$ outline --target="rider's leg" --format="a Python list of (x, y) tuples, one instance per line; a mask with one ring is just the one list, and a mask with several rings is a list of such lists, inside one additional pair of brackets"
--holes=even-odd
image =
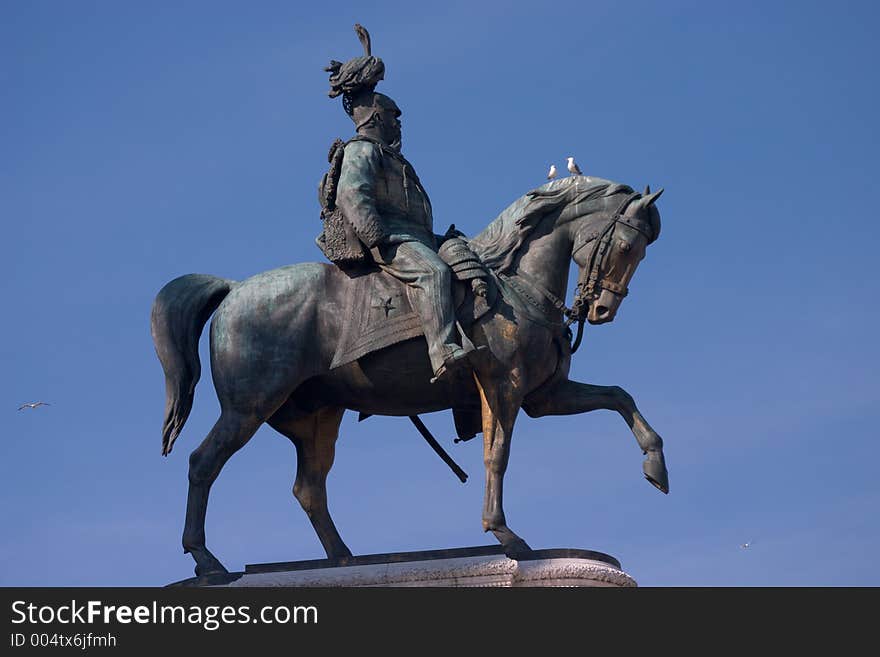
[(403, 242), (403, 243), (379, 246), (377, 262), (383, 270), (407, 284), (407, 292), (410, 303), (423, 321), (432, 368), (436, 373), (444, 366), (456, 360), (463, 352), (456, 339), (455, 318), (452, 302), (452, 274), (450, 269), (431, 248), (419, 242)]

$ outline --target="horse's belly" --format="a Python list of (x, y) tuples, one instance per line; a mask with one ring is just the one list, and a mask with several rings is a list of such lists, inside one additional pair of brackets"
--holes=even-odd
[[(453, 405), (453, 389), (447, 384), (431, 384), (430, 379), (433, 375), (428, 357), (426, 344), (423, 338), (407, 341), (368, 355), (354, 362), (307, 381), (294, 393), (293, 400), (298, 406), (311, 410), (328, 405), (335, 405), (370, 414), (405, 416), (448, 409)], [(464, 377), (462, 386), (470, 385), (470, 377)], [(456, 398), (461, 394), (462, 390), (455, 390)]]

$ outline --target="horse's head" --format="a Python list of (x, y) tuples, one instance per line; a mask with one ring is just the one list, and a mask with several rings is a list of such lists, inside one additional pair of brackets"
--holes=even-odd
[(575, 234), (572, 257), (580, 269), (579, 279), (572, 311), (574, 319), (586, 319), (591, 324), (603, 324), (613, 320), (623, 299), (627, 294), (629, 284), (640, 262), (644, 257), (647, 246), (658, 238), (660, 230), (660, 215), (654, 204), (664, 189), (651, 193), (646, 189), (645, 195), (631, 194), (612, 200), (614, 204), (609, 212), (592, 217), (579, 228)]

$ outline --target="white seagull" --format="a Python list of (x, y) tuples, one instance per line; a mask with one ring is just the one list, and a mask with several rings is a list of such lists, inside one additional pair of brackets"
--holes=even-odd
[(744, 549), (746, 549), (750, 548), (753, 542), (749, 541), (751, 542), (742, 543), (740, 547)]
[(18, 408), (19, 411), (28, 408), (32, 409), (36, 408), (40, 406), (47, 406), (52, 404), (41, 401), (36, 401), (38, 402), (26, 403)]
[(556, 164), (551, 164), (547, 175), (547, 180), (552, 180), (556, 178), (557, 176), (557, 169), (555, 165)]
[(574, 156), (570, 156), (566, 159), (568, 160), (567, 168), (571, 175), (583, 175), (580, 169), (574, 160)]

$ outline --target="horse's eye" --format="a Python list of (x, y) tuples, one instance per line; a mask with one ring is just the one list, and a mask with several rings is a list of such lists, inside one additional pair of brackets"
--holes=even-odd
[(625, 253), (629, 252), (631, 249), (631, 244), (623, 240), (619, 241), (618, 246), (619, 250)]

